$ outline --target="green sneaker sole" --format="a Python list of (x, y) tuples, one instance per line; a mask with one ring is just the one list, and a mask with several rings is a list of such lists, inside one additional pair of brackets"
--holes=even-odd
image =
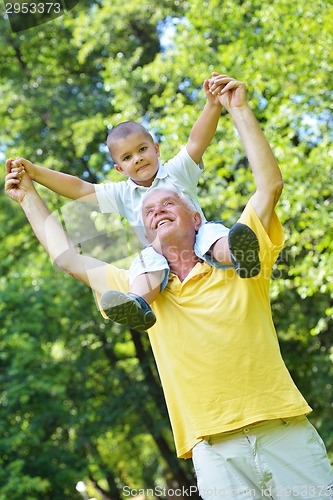
[(247, 225), (240, 223), (236, 223), (231, 228), (228, 235), (229, 248), (232, 262), (238, 275), (242, 278), (251, 278), (257, 276), (260, 272), (261, 267), (259, 257), (259, 243), (256, 235)]
[(101, 305), (103, 310), (110, 320), (129, 327), (139, 331), (145, 331), (153, 326), (156, 321), (155, 315), (148, 303), (141, 297), (131, 293), (126, 294), (115, 290), (109, 290), (102, 295), (101, 300)]

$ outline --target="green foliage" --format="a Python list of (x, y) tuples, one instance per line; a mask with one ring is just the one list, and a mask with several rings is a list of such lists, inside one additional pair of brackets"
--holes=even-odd
[[(80, 0), (80, 5), (61, 18), (32, 29), (12, 34), (7, 19), (1, 18), (0, 75), (1, 154), (10, 157), (23, 156), (51, 168), (71, 173), (94, 183), (116, 178), (104, 143), (108, 128), (125, 119), (144, 120), (160, 142), (163, 160), (170, 158), (187, 139), (188, 133), (204, 102), (202, 83), (215, 69), (247, 82), (250, 101), (279, 161), (286, 186), (277, 209), (286, 233), (286, 245), (275, 268), (271, 291), (273, 313), (284, 357), (298, 386), (315, 411), (311, 417), (323, 436), (333, 459), (332, 397), (333, 373), (332, 282), (333, 252), (332, 195), (333, 135), (331, 73), (333, 65), (331, 43), (333, 28), (332, 1), (245, 0), (180, 2), (176, 0), (112, 2)], [(0, 194), (0, 226), (2, 232), (0, 294), (0, 382), (0, 499), (80, 498), (74, 487), (77, 481), (86, 477), (92, 496), (120, 498), (122, 485), (140, 488), (169, 484), (187, 484), (193, 481), (191, 463), (176, 460), (164, 402), (147, 339), (104, 321), (97, 310), (90, 290), (54, 269), (40, 248), (18, 206)], [(200, 182), (200, 198), (208, 218), (224, 219), (227, 226), (235, 221), (254, 188), (243, 149), (229, 117), (223, 114), (215, 137), (205, 156), (205, 173)], [(135, 249), (117, 219), (106, 217), (102, 219), (94, 213), (71, 219), (74, 234), (83, 229), (91, 236), (82, 249), (116, 261)], [(47, 202), (55, 211), (65, 202), (43, 190)]]

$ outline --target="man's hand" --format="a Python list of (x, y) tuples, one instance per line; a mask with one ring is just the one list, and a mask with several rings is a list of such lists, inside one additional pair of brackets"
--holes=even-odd
[(26, 174), (25, 170), (21, 168), (19, 170), (16, 166), (12, 172), (13, 162), (15, 160), (9, 159), (6, 162), (6, 167), (5, 190), (6, 194), (10, 196), (13, 200), (21, 204), (28, 193), (34, 190), (34, 187), (29, 175)]
[(229, 112), (235, 108), (239, 108), (248, 104), (246, 86), (244, 82), (241, 82), (227, 75), (221, 75), (217, 73), (213, 73), (212, 77), (209, 81), (209, 90), (213, 96), (216, 96), (222, 106)]

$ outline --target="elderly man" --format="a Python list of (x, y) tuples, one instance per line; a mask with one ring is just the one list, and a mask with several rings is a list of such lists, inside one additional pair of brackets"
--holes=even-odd
[[(149, 333), (169, 410), (178, 456), (185, 458), (192, 456), (197, 474), (200, 494), (204, 498), (282, 498), (299, 497), (303, 491), (303, 498), (328, 498), (330, 487), (333, 483), (333, 473), (320, 438), (305, 416), (311, 410), (295, 386), (281, 357), (269, 307), (268, 286), (271, 267), (283, 242), (282, 230), (275, 213), (266, 232), (254, 208), (252, 198), (240, 218), (257, 232), (261, 248), (262, 270), (257, 279), (241, 280), (232, 269), (221, 271), (199, 260), (193, 249), (196, 229), (200, 223), (200, 216), (177, 191), (155, 190), (147, 197), (143, 205), (144, 221), (150, 240), (169, 260), (172, 273), (168, 285), (154, 305), (159, 319)], [(61, 228), (49, 213), (26, 174), (21, 180), (9, 172), (6, 179), (6, 192), (21, 204), (37, 236), (52, 258), (67, 272), (102, 293), (112, 287), (128, 291), (127, 272), (89, 257), (78, 254)]]
[[(281, 175), (271, 150), (252, 112), (242, 96), (231, 93), (225, 106), (229, 110), (243, 141), (256, 184), (256, 191), (249, 201), (238, 221), (249, 226), (256, 233), (260, 247), (261, 272), (254, 278), (241, 280), (234, 269), (220, 270), (199, 259), (194, 251), (195, 234), (201, 222), (199, 213), (175, 190), (150, 190), (143, 201), (143, 220), (148, 239), (155, 249), (168, 259), (171, 271), (167, 285), (152, 306), (158, 320), (148, 333), (158, 368), (170, 416), (178, 457), (185, 458), (192, 457), (197, 476), (199, 491), (203, 499), (318, 498), (332, 498), (333, 472), (321, 439), (306, 417), (311, 410), (295, 385), (282, 359), (270, 310), (269, 285), (272, 267), (284, 242), (282, 227), (274, 211), (282, 189)], [(109, 307), (107, 290), (114, 289), (129, 292), (128, 272), (92, 258), (78, 254), (62, 229), (50, 215), (27, 175), (11, 172), (11, 160), (7, 160), (6, 192), (20, 203), (35, 233), (54, 261), (68, 273), (92, 287), (102, 298), (103, 308)]]

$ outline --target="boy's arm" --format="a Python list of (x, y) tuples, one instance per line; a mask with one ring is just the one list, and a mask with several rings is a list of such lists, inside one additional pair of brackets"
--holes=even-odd
[(26, 171), (31, 179), (48, 188), (58, 194), (73, 199), (81, 199), (84, 201), (93, 202), (97, 202), (94, 185), (77, 177), (64, 173), (53, 170), (34, 164), (28, 160), (18, 157), (12, 163), (12, 172), (18, 171), (19, 172), (23, 169)]
[(247, 99), (246, 85), (243, 83), (229, 77), (229, 81), (222, 90), (211, 90), (218, 94), (221, 103), (230, 114), (239, 133), (244, 146), (247, 157), (254, 176), (256, 187), (255, 194), (251, 197), (252, 205), (266, 230), (269, 230), (271, 218), (276, 204), (281, 194), (283, 187), (282, 175), (270, 146), (254, 114), (250, 108)]
[(223, 76), (214, 72), (211, 79), (205, 81), (203, 86), (207, 101), (200, 115), (191, 130), (186, 147), (191, 158), (198, 164), (199, 164), (205, 151), (210, 143), (215, 133), (221, 113), (222, 106), (217, 96), (213, 95), (210, 89), (218, 76)]
[(50, 213), (43, 201), (35, 189), (30, 177), (24, 172), (11, 172), (12, 159), (6, 160), (6, 173), (5, 188), (6, 192), (12, 199), (20, 204), (36, 236), (52, 259), (62, 270), (85, 283), (97, 292), (102, 293), (108, 289), (108, 285), (106, 273), (106, 263), (93, 258), (79, 254), (63, 229), (56, 220)]

